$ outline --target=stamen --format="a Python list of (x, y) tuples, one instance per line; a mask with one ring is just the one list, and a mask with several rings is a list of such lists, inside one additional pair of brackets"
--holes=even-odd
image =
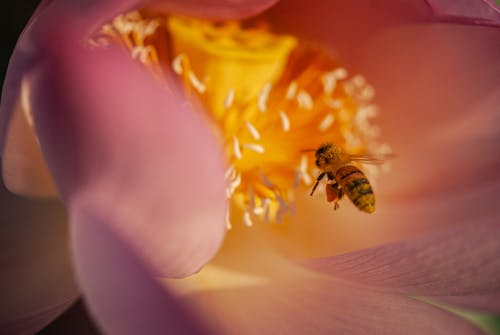
[(270, 199), (265, 198), (267, 199), (264, 200), (268, 200), (264, 207), (265, 208), (263, 218), (265, 223), (269, 223), (270, 219), (270, 205), (269, 207)]
[(280, 111), (280, 113), (279, 113), (282, 125), (282, 128), (284, 132), (289, 132), (290, 128), (290, 121), (287, 115), (284, 111)]
[(172, 62), (172, 67), (173, 71), (179, 75), (182, 75), (183, 71), (182, 63), (183, 59), (187, 56), (185, 54), (181, 53), (174, 58)]
[(259, 172), (259, 177), (263, 184), (269, 188), (270, 189), (274, 188), (274, 184), (266, 178), (266, 177), (260, 170)]
[(331, 113), (330, 113), (326, 115), (320, 123), (318, 129), (319, 131), (324, 132), (328, 130), (333, 124), (335, 120), (335, 116)]
[(232, 229), (232, 225), (230, 219), (230, 209), (229, 206), (226, 210), (225, 221), (227, 230), (231, 230)]
[(151, 21), (144, 27), (143, 31), (142, 31), (144, 36), (147, 37), (151, 35), (153, 35), (160, 25), (160, 23), (158, 20), (155, 20)]
[(347, 78), (348, 74), (347, 70), (345, 68), (341, 67), (340, 67), (336, 69), (332, 71), (332, 72), (337, 80), (342, 80)]
[(206, 91), (206, 87), (191, 70), (188, 73), (188, 77), (193, 87), (201, 94), (202, 94)]
[(371, 100), (375, 97), (375, 89), (370, 85), (366, 85), (360, 94), (360, 98), (366, 101)]
[(331, 95), (334, 91), (337, 83), (336, 72), (335, 74), (334, 70), (323, 75), (321, 79), (322, 79), (324, 94), (327, 95)]
[(234, 101), (235, 94), (235, 90), (236, 89), (232, 88), (228, 91), (228, 93), (225, 99), (224, 104), (225, 109), (230, 109)]
[(235, 169), (233, 165), (231, 165), (226, 171), (224, 176), (225, 180), (230, 179), (234, 179), (235, 175)]
[(251, 217), (249, 212), (244, 212), (243, 217), (244, 224), (248, 227), (254, 226), (253, 225), (253, 221), (252, 223)]
[(308, 110), (310, 110), (313, 108), (314, 104), (313, 100), (309, 93), (304, 90), (300, 90), (297, 95), (297, 100), (299, 104), (299, 106)]
[(238, 138), (235, 135), (233, 138), (233, 152), (235, 156), (237, 159), (241, 159), (242, 157), (242, 155)]
[(248, 193), (249, 195), (249, 209), (253, 211), (255, 207), (255, 196), (252, 185), (251, 187), (250, 185)]
[(291, 82), (290, 82), (289, 86), (288, 86), (286, 94), (286, 98), (287, 100), (291, 100), (295, 98), (297, 92), (298, 86), (297, 82), (295, 80)]
[(259, 140), (260, 138), (260, 134), (258, 130), (250, 123), (251, 122), (247, 120), (246, 122), (245, 120), (245, 124), (252, 137), (256, 140)]
[(366, 84), (366, 80), (364, 76), (357, 74), (359, 75), (354, 76), (351, 80), (352, 80), (353, 84), (359, 87), (361, 87), (365, 85)]
[(342, 100), (338, 99), (333, 99), (329, 97), (325, 99), (324, 98), (324, 102), (330, 107), (334, 109), (338, 109), (342, 108), (343, 104)]
[(246, 149), (256, 152), (260, 154), (264, 154), (265, 150), (263, 146), (259, 144), (251, 143), (242, 144), (244, 145), (242, 146)]
[(267, 103), (271, 89), (272, 89), (272, 85), (271, 83), (267, 83), (263, 88), (259, 94), (258, 99), (258, 107), (261, 112), (265, 112), (267, 109)]

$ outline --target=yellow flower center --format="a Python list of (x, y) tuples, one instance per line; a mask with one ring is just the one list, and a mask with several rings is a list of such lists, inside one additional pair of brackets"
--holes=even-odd
[[(258, 222), (282, 222), (286, 213), (293, 211), (294, 192), (309, 192), (319, 172), (315, 164), (314, 152), (322, 143), (331, 142), (346, 152), (357, 154), (372, 152), (383, 153), (388, 151), (387, 146), (375, 142), (380, 130), (369, 122), (377, 113), (377, 109), (371, 102), (375, 92), (362, 75), (349, 76), (348, 71), (322, 50), (293, 36), (273, 34), (268, 24), (254, 21), (211, 22), (171, 16), (149, 16), (135, 11), (118, 17), (103, 27), (101, 33), (90, 42), (96, 45), (115, 43), (123, 45), (133, 58), (146, 65), (154, 76), (163, 81), (175, 74), (182, 81), (190, 99), (200, 101), (225, 151), (227, 166), (227, 195), (231, 203), (227, 226), (240, 223), (250, 226)], [(371, 179), (377, 176), (377, 168), (363, 169)]]

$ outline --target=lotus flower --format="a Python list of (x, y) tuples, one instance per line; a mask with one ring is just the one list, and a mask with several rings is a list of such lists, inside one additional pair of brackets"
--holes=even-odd
[[(500, 10), (488, 1), (371, 1), (364, 4), (336, 1), (214, 1), (205, 2), (116, 0), (102, 1), (43, 1), (20, 38), (13, 55), (3, 89), (0, 122), (4, 183), (12, 192), (31, 197), (57, 197), (61, 200), (22, 199), (2, 189), (2, 296), (0, 332), (7, 334), (32, 334), (55, 318), (82, 294), (94, 319), (105, 334), (205, 334), (209, 333), (248, 334), (368, 334), (478, 334), (481, 329), (429, 301), (496, 313), (500, 312), (500, 229), (497, 211), (500, 83)], [(306, 77), (316, 86), (324, 76), (321, 60), (363, 74), (376, 88), (382, 138), (397, 154), (391, 171), (377, 183), (377, 213), (368, 216), (344, 201), (338, 211), (319, 197), (310, 198), (304, 184), (296, 189), (295, 216), (281, 212), (290, 199), (260, 196), (296, 181), (307, 184), (315, 165), (302, 158), (301, 150), (324, 140), (323, 130), (347, 146), (363, 150), (378, 142), (367, 134), (349, 133), (352, 119), (357, 117), (359, 99), (343, 85), (344, 112), (326, 118), (292, 115), (285, 102), (289, 86), (280, 85), (292, 47), (312, 42), (321, 47), (319, 53), (305, 54)], [(175, 17), (169, 24), (178, 57), (171, 58), (174, 72), (164, 68), (167, 51), (159, 44), (137, 48), (137, 26), (124, 25), (115, 37), (119, 39), (104, 48), (94, 36), (117, 17), (137, 9), (155, 18)], [(256, 53), (233, 46), (233, 59), (205, 39), (213, 30), (217, 41), (241, 28), (214, 24), (190, 22), (187, 16), (205, 20), (246, 18), (256, 15), (277, 34), (240, 35), (245, 48), (255, 42)], [(297, 106), (318, 114), (319, 99), (311, 90), (291, 92)], [(224, 112), (249, 97), (257, 98), (244, 119), (241, 112)], [(216, 71), (235, 73), (242, 68), (253, 70), (231, 77), (235, 92)], [(256, 139), (258, 133), (267, 146), (241, 142), (243, 137)], [(228, 194), (232, 200), (229, 232), (226, 219)], [(198, 72), (211, 68), (212, 80), (205, 82)], [(323, 88), (337, 98), (327, 79)], [(255, 53), (260, 57), (263, 72), (256, 67)], [(365, 81), (357, 76), (356, 82), (366, 90)], [(236, 59), (252, 59), (244, 67)], [(280, 142), (281, 138), (294, 145), (292, 149)], [(230, 182), (223, 180), (227, 165)], [(275, 98), (281, 88), (284, 99)], [(299, 123), (305, 132), (294, 131)], [(345, 76), (341, 70), (335, 80)]]

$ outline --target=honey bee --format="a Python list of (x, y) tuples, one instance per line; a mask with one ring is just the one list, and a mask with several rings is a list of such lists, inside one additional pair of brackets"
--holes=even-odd
[(320, 146), (315, 152), (317, 167), (322, 171), (317, 178), (310, 195), (313, 195), (320, 181), (326, 176), (328, 179), (326, 186), (326, 196), (328, 202), (334, 202), (334, 210), (339, 208), (338, 202), (345, 194), (357, 208), (366, 213), (372, 213), (375, 211), (376, 199), (371, 185), (364, 173), (359, 168), (352, 164), (354, 162), (373, 164), (382, 164), (384, 161), (383, 156), (366, 154), (352, 155), (345, 152), (330, 142)]

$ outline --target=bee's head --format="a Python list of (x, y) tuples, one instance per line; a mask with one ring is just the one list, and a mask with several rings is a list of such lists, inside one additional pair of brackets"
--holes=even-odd
[(337, 153), (337, 148), (331, 143), (326, 143), (322, 145), (316, 150), (316, 160), (315, 162), (318, 168), (324, 170), (327, 165), (336, 157)]

